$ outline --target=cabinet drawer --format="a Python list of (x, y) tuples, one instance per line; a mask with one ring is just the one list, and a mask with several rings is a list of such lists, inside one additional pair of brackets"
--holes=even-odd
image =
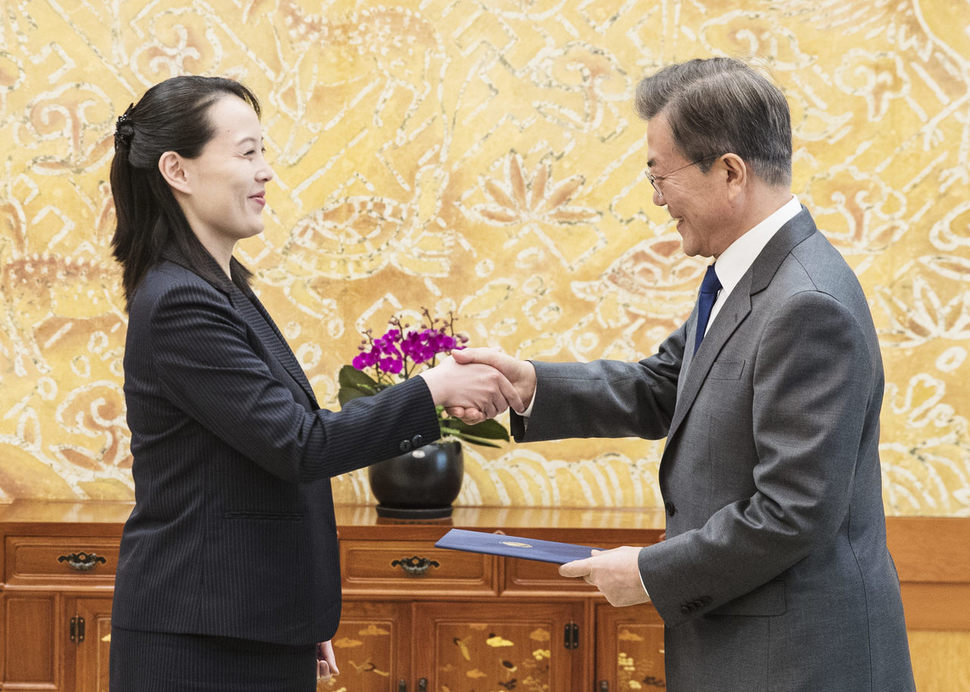
[(31, 536), (7, 536), (5, 543), (5, 582), (9, 584), (30, 584), (87, 581), (103, 581), (110, 584), (113, 580), (119, 553), (119, 539), (100, 537), (54, 538)]
[(349, 540), (341, 542), (341, 566), (344, 592), (367, 591), (379, 591), (383, 594), (398, 591), (404, 594), (440, 592), (445, 593), (495, 593), (495, 557), (487, 555), (434, 548), (432, 543), (425, 541), (373, 541)]
[(597, 592), (596, 588), (586, 583), (583, 579), (562, 577), (558, 572), (559, 565), (551, 563), (528, 560), (514, 559), (505, 560), (505, 577), (504, 592), (554, 592), (558, 594), (575, 592), (587, 594)]

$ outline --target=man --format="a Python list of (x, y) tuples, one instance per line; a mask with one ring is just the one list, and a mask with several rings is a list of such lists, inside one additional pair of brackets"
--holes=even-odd
[(854, 274), (791, 193), (791, 135), (788, 105), (777, 87), (739, 61), (718, 58), (671, 65), (639, 83), (635, 107), (647, 123), (648, 165), (654, 203), (667, 208), (683, 238), (684, 253), (715, 258), (697, 308), (661, 345), (658, 353), (640, 362), (530, 363), (484, 348), (456, 353), (456, 361), (491, 363), (515, 385), (529, 408), (512, 422), (517, 442), (583, 437), (667, 437), (658, 477), (667, 515), (666, 539), (652, 546), (613, 549), (561, 566), (561, 573), (596, 585), (614, 606), (652, 601), (666, 624), (667, 687), (679, 691), (885, 691), (914, 689), (898, 579), (886, 543), (878, 451), (879, 418), (884, 382), (879, 346), (866, 299)]

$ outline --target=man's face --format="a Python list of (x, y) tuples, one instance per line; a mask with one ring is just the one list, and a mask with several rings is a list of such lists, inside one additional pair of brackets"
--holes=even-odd
[(717, 257), (730, 243), (726, 241), (729, 235), (727, 192), (723, 173), (717, 159), (708, 172), (704, 173), (698, 163), (684, 157), (675, 144), (670, 126), (663, 112), (648, 121), (648, 171), (654, 178), (653, 204), (667, 207), (668, 212), (677, 223), (677, 230), (681, 234), (685, 255), (693, 256)]

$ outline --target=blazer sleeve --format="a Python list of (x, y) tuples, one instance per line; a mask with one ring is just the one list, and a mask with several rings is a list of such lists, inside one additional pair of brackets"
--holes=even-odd
[[(873, 452), (863, 447), (879, 436), (871, 429), (878, 424), (878, 386), (874, 379), (875, 368), (864, 330), (847, 307), (826, 293), (807, 291), (788, 299), (765, 325), (753, 363), (752, 431), (756, 452), (753, 469), (754, 494), (719, 508), (704, 524), (642, 549), (639, 560), (642, 581), (666, 624), (671, 626), (715, 609), (760, 587), (767, 587), (765, 604), (770, 610), (771, 581), (821, 546), (830, 545), (846, 518), (859, 457)], [(699, 423), (687, 421), (676, 434), (692, 437), (692, 450), (710, 449), (711, 463), (742, 468), (747, 461), (737, 458), (730, 439), (689, 427)], [(731, 412), (727, 410), (718, 423), (728, 432)]]
[(512, 432), (517, 442), (526, 442), (570, 438), (611, 437), (639, 437), (647, 439), (660, 439), (667, 434), (676, 403), (677, 387), (683, 357), (686, 329), (686, 322), (663, 342), (655, 355), (635, 363), (600, 359), (589, 363), (555, 363), (533, 362), (537, 378), (535, 404), (527, 424), (512, 411)]
[(162, 292), (151, 304), (148, 324), (150, 368), (164, 398), (178, 406), (190, 419), (271, 473), (290, 482), (307, 482), (344, 473), (401, 453), (403, 441), (424, 444), (440, 438), (440, 429), (430, 391), (422, 378), (413, 378), (372, 397), (357, 399), (339, 411), (308, 411), (273, 373), (254, 348), (247, 325), (223, 294), (207, 285), (180, 284)]

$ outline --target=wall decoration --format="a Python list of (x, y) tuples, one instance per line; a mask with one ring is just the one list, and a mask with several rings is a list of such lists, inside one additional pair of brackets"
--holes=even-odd
[[(688, 315), (704, 264), (685, 257), (665, 209), (653, 206), (646, 167), (645, 124), (632, 112), (632, 93), (639, 79), (669, 62), (713, 54), (744, 58), (769, 73), (791, 102), (795, 141), (794, 191), (861, 277), (880, 333), (887, 383), (881, 434), (885, 499), (888, 513), (970, 516), (970, 162), (970, 5), (964, 0), (747, 0), (739, 4), (710, 0), (229, 0), (0, 0), (0, 434), (0, 503), (23, 498), (133, 499), (121, 372), (126, 316), (109, 244), (114, 222), (108, 179), (115, 118), (151, 84), (180, 73), (226, 75), (245, 81), (262, 98), (268, 155), (277, 176), (267, 193), (266, 232), (240, 245), (238, 257), (256, 273), (255, 285), (304, 365), (322, 403), (336, 408), (336, 372), (365, 330), (404, 306), (424, 305), (438, 315), (453, 311), (475, 344), (496, 346), (522, 357), (580, 360), (642, 357)], [(643, 506), (659, 504), (656, 474), (663, 443), (638, 440), (581, 440), (466, 451), (466, 478), (459, 505)], [(338, 501), (371, 502), (363, 470), (333, 480)]]

